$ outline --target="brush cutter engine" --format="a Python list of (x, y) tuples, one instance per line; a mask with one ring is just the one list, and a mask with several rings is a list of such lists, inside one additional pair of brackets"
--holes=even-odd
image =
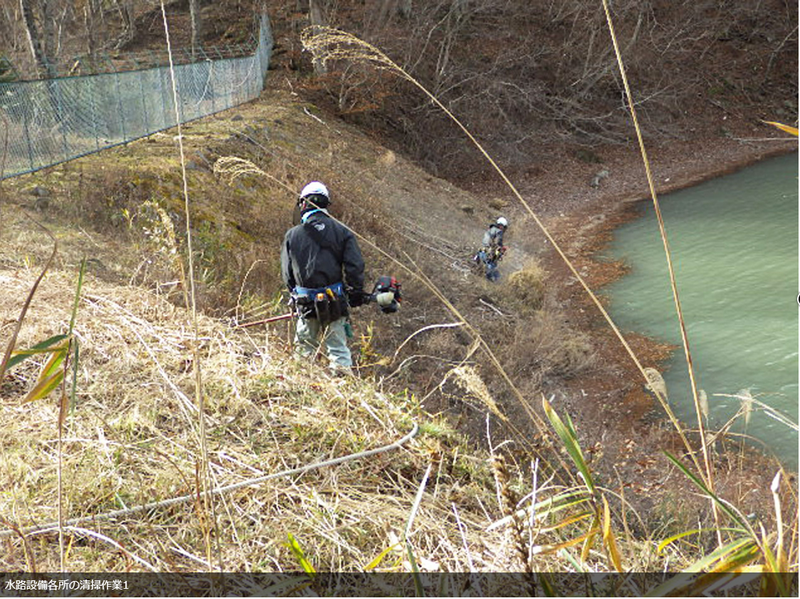
[(401, 284), (395, 277), (389, 276), (380, 276), (375, 284), (372, 294), (369, 297), (371, 301), (375, 301), (383, 313), (393, 313), (398, 311), (402, 300)]

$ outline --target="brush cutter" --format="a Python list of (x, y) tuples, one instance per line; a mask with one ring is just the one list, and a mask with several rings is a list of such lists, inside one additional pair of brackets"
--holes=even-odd
[[(365, 304), (375, 302), (383, 313), (393, 313), (398, 311), (402, 300), (401, 283), (395, 277), (389, 276), (380, 276), (374, 286), (373, 292), (365, 297)], [(297, 315), (296, 311), (292, 311), (288, 313), (252, 322), (234, 325), (234, 328), (246, 328), (259, 325), (272, 323), (291, 319)]]

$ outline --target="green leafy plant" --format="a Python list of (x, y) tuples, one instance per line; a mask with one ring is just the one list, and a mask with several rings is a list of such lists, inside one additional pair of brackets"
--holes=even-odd
[[(683, 572), (699, 572), (703, 574), (687, 582), (685, 577), (677, 576), (651, 591), (650, 596), (662, 596), (667, 593), (674, 594), (697, 595), (719, 581), (719, 574), (739, 574), (762, 573), (760, 593), (765, 596), (792, 596), (790, 562), (796, 559), (796, 549), (792, 544), (788, 552), (785, 546), (783, 516), (779, 493), (781, 476), (780, 471), (774, 479), (771, 488), (774, 504), (776, 530), (768, 534), (761, 523), (758, 532), (736, 506), (720, 497), (673, 455), (666, 453), (668, 459), (699, 489), (702, 494), (710, 499), (731, 522), (733, 526), (710, 529), (715, 533), (726, 533), (729, 538), (714, 551), (690, 564)], [(685, 536), (703, 533), (703, 529), (695, 529), (675, 535), (663, 541), (659, 546), (659, 552)], [(790, 561), (790, 552), (795, 554)]]
[(402, 544), (399, 542), (393, 544), (382, 550), (380, 554), (367, 565), (363, 568), (365, 572), (369, 572), (375, 570), (383, 561), (389, 554), (401, 547)]
[(291, 551), (303, 570), (309, 577), (314, 578), (318, 574), (316, 570), (309, 560), (306, 558), (305, 553), (297, 539), (290, 533), (288, 533), (288, 542), (286, 545)]
[(585, 488), (572, 490), (556, 498), (559, 502), (565, 501), (572, 507), (581, 506), (581, 511), (577, 514), (570, 513), (558, 526), (563, 526), (585, 519), (592, 519), (589, 528), (584, 534), (552, 547), (551, 552), (582, 542), (581, 561), (585, 562), (597, 536), (601, 535), (602, 543), (609, 566), (616, 571), (623, 571), (621, 555), (613, 528), (610, 506), (606, 497), (597, 485), (578, 441), (576, 431), (568, 414), (563, 421), (544, 397), (543, 406), (546, 414), (568, 454), (577, 468)]
[[(22, 402), (28, 402), (46, 398), (53, 391), (64, 383), (69, 366), (68, 356), (73, 355), (73, 368), (77, 368), (79, 353), (79, 344), (73, 333), (76, 319), (78, 306), (85, 273), (86, 260), (81, 264), (68, 333), (50, 337), (26, 350), (18, 350), (10, 352), (10, 357), (5, 365), (6, 369), (12, 368), (27, 359), (39, 355), (50, 355), (41, 370), (33, 387)], [(71, 394), (74, 399), (76, 387), (74, 375)]]
[(66, 369), (62, 367), (70, 349), (71, 337), (64, 334), (59, 334), (35, 345), (29, 349), (12, 352), (12, 356), (8, 363), (8, 368), (12, 368), (30, 357), (43, 354), (49, 354), (49, 357), (43, 366), (33, 387), (28, 393), (23, 402), (35, 401), (46, 397), (64, 381)]

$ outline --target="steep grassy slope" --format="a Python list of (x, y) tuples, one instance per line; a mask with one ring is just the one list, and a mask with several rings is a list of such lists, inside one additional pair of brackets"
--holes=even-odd
[[(220, 563), (225, 570), (272, 571), (297, 567), (286, 545), (290, 532), (302, 543), (316, 568), (322, 570), (360, 570), (401, 537), (414, 497), (428, 464), (434, 463), (437, 472), (416, 523), (424, 528), (418, 551), (448, 570), (464, 570), (465, 556), (451, 504), (456, 501), (462, 519), (478, 542), (487, 515), (479, 505), (492, 509), (492, 479), (485, 456), (469, 452), (445, 424), (421, 411), (414, 397), (389, 393), (370, 381), (329, 379), (291, 360), (276, 340), (234, 332), (218, 322), (201, 316), (202, 362), (212, 480), (220, 487), (393, 443), (419, 425), (417, 438), (391, 453), (269, 481), (219, 496), (214, 510), (219, 551), (209, 563), (203, 539), (212, 513), (197, 500), (109, 520), (75, 522), (69, 534), (67, 564), (71, 571), (212, 570)], [(3, 384), (2, 441), (4, 492), (0, 508), (5, 526), (22, 528), (58, 521), (57, 453), (61, 454), (62, 503), (65, 520), (88, 517), (193, 493), (200, 454), (197, 436), (199, 417), (192, 401), (193, 378), (189, 357), (191, 321), (189, 313), (140, 288), (106, 284), (90, 276), (84, 288), (76, 332), (81, 348), (76, 399), (65, 422), (61, 449), (56, 446), (58, 411), (54, 398), (21, 405), (19, 398), (37, 372), (33, 365), (17, 367)], [(43, 280), (20, 339), (23, 348), (63, 329), (70, 314), (74, 276), (70, 270), (55, 269)], [(58, 571), (58, 536), (52, 531), (30, 535), (38, 541), (27, 547), (13, 536), (4, 538), (3, 570)], [(4, 318), (15, 312), (31, 284), (34, 271), (20, 268), (1, 272)], [(486, 557), (481, 569), (502, 569), (502, 535), (493, 537), (497, 556)], [(387, 565), (404, 561), (399, 549), (387, 557)], [(113, 538), (123, 549), (100, 536)]]
[[(594, 362), (592, 340), (564, 319), (546, 272), (530, 261), (539, 248), (529, 222), (513, 222), (509, 260), (502, 266), (510, 284), (494, 287), (470, 272), (468, 259), (486, 223), (504, 205), (500, 198), (478, 198), (428, 174), (287, 91), (272, 90), (257, 101), (186, 127), (187, 179), (201, 313), (197, 340), (204, 392), (210, 478), (217, 487), (394, 442), (418, 422), (422, 432), (404, 448), (369, 459), (236, 491), (208, 505), (191, 501), (111, 523), (77, 524), (116, 541), (72, 530), (63, 554), (70, 569), (187, 571), (214, 568), (267, 571), (297, 569), (297, 557), (286, 544), (291, 532), (317, 570), (363, 569), (390, 547), (380, 568), (409, 570), (401, 540), (417, 497), (422, 497), (410, 540), (416, 558), (428, 570), (517, 570), (523, 567), (505, 528), (486, 529), (509, 511), (498, 506), (536, 492), (540, 501), (579, 492), (578, 512), (544, 512), (523, 544), (530, 550), (594, 538), (597, 551), (535, 557), (534, 570), (574, 569), (574, 558), (595, 571), (615, 566), (596, 534), (601, 495), (589, 495), (543, 417), (540, 393), (546, 389), (560, 412), (582, 403), (590, 416), (598, 398), (581, 396), (582, 375), (615, 373)], [(22, 403), (39, 370), (31, 360), (12, 370), (2, 384), (2, 452), (0, 513), (8, 530), (56, 521), (60, 495), (64, 518), (87, 516), (193, 492), (205, 464), (194, 397), (193, 324), (183, 305), (182, 267), (186, 265), (186, 225), (175, 131), (2, 184), (0, 271), (4, 291), (0, 308), (4, 340), (9, 336), (27, 292), (51, 250), (52, 241), (22, 210), (32, 213), (59, 243), (58, 260), (42, 283), (21, 330), (20, 348), (67, 330), (80, 259), (90, 258), (75, 330), (81, 346), (75, 399), (58, 444), (57, 409), (53, 399)], [(360, 380), (330, 380), (320, 369), (295, 363), (286, 352), (289, 336), (285, 326), (234, 329), (230, 325), (285, 311), (278, 274), (278, 251), (283, 232), (290, 226), (296, 192), (310, 179), (324, 180), (333, 191), (334, 213), (358, 233), (368, 262), (368, 278), (389, 272), (402, 278), (406, 299), (399, 313), (385, 317), (369, 306), (353, 315)], [(685, 478), (642, 443), (646, 433), (620, 421), (588, 438), (589, 418), (576, 419), (580, 439), (601, 486), (620, 488), (608, 495), (626, 569), (656, 569), (683, 563), (706, 549), (701, 542), (660, 554), (645, 540), (654, 529), (661, 538), (694, 525), (698, 502), (686, 500)], [(53, 530), (34, 534), (41, 544), (5, 536), (5, 569), (58, 570), (60, 546)], [(512, 465), (509, 478), (495, 490), (487, 449), (501, 445)], [(745, 497), (769, 518), (768, 482), (752, 476)], [(518, 396), (474, 342), (474, 333), (481, 334), (514, 383)], [(670, 434), (656, 429), (656, 439), (671, 447)], [(618, 400), (605, 416), (629, 409)], [(240, 174), (219, 167), (238, 163)], [(649, 509), (637, 518), (637, 500)], [(422, 496), (416, 493), (429, 473)], [(469, 442), (452, 430), (468, 432)], [(58, 492), (60, 454), (62, 491)]]
[[(188, 184), (200, 287), (200, 339), (212, 479), (219, 486), (395, 442), (417, 422), (422, 432), (405, 448), (370, 459), (245, 489), (221, 498), (215, 508), (221, 551), (208, 563), (203, 541), (210, 514), (194, 502), (113, 523), (81, 525), (115, 539), (125, 550), (73, 530), (67, 559), (70, 569), (87, 571), (153, 567), (162, 570), (210, 569), (220, 560), (225, 570), (281, 570), (297, 566), (286, 544), (288, 532), (300, 540), (318, 570), (362, 569), (401, 538), (415, 493), (429, 464), (435, 465), (428, 495), (416, 521), (430, 546), (418, 555), (435, 569), (467, 570), (464, 542), (472, 534), (484, 557), (470, 556), (476, 569), (503, 570), (508, 568), (502, 533), (483, 533), (495, 494), (486, 456), (468, 449), (442, 420), (430, 417), (411, 394), (394, 392), (371, 380), (329, 380), (322, 369), (296, 364), (286, 353), (285, 328), (230, 329), (231, 322), (286, 309), (279, 305), (278, 252), (283, 232), (290, 224), (296, 189), (313, 177), (326, 181), (334, 192), (335, 212), (366, 237), (386, 249), (422, 227), (409, 217), (430, 201), (429, 218), (445, 221), (449, 230), (459, 225), (450, 215), (472, 201), (360, 137), (339, 123), (323, 123), (314, 108), (278, 92), (240, 109), (184, 129), (189, 156)], [(197, 439), (199, 417), (193, 404), (191, 317), (183, 308), (179, 271), (186, 241), (177, 146), (172, 135), (160, 134), (129, 146), (3, 183), (2, 269), (2, 337), (7, 341), (27, 293), (53, 244), (34, 219), (58, 241), (58, 256), (33, 299), (17, 343), (24, 348), (64, 331), (69, 320), (80, 259), (89, 258), (75, 334), (80, 344), (76, 400), (64, 425), (62, 448), (57, 450), (57, 405), (53, 398), (21, 404), (39, 368), (32, 360), (12, 369), (2, 386), (3, 499), (0, 512), (7, 527), (20, 528), (58, 520), (57, 452), (62, 454), (63, 513), (66, 520), (190, 493), (201, 454)], [(4, 569), (58, 570), (58, 543), (51, 530), (35, 548), (7, 536)], [(406, 282), (406, 307), (396, 319), (372, 328), (373, 312), (356, 318), (356, 333), (400, 337), (390, 331), (405, 319), (435, 322), (418, 284)], [(230, 178), (212, 173), (212, 164), (221, 156), (248, 157), (269, 175)], [(364, 241), (372, 276), (389, 265)], [(388, 566), (403, 569), (404, 553), (398, 546), (383, 558)], [(376, 343), (362, 343), (363, 373), (367, 374)], [(409, 224), (393, 214), (392, 205), (403, 205)], [(481, 229), (476, 222), (466, 229), (472, 237)], [(455, 518), (466, 526), (463, 539)]]

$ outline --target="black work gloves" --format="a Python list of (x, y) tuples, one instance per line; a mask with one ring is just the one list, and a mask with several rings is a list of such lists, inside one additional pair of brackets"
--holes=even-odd
[(364, 293), (363, 290), (356, 290), (354, 289), (349, 291), (348, 296), (348, 303), (350, 307), (358, 307), (363, 305), (368, 301), (369, 295)]

